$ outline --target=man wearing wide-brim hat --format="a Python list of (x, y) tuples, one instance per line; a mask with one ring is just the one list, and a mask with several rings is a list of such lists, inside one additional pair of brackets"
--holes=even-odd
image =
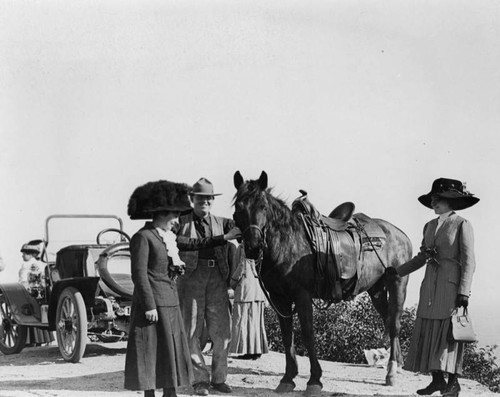
[[(179, 293), (182, 312), (190, 349), (194, 375), (194, 381), (193, 385), (195, 393), (199, 395), (208, 395), (210, 385), (219, 392), (230, 393), (233, 389), (226, 383), (227, 375), (227, 361), (229, 344), (231, 335), (230, 326), (229, 300), (227, 290), (230, 271), (228, 262), (227, 247), (220, 246), (196, 251), (181, 251), (180, 255), (186, 266), (186, 272), (179, 282)], [(190, 196), (193, 206), (193, 211), (180, 217), (178, 236), (197, 238), (207, 237), (227, 233), (235, 228), (234, 220), (213, 215), (211, 209), (215, 197), (222, 193), (215, 193), (212, 183), (207, 178), (200, 178), (193, 186)], [(205, 321), (213, 349), (211, 374), (206, 364), (200, 346)]]

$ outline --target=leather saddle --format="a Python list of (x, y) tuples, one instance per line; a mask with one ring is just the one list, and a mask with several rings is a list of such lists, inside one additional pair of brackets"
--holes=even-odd
[(345, 231), (349, 226), (348, 222), (352, 217), (355, 207), (354, 203), (350, 202), (346, 202), (339, 205), (332, 211), (328, 217), (321, 214), (308, 199), (306, 190), (298, 190), (302, 195), (292, 203), (292, 212), (306, 214), (312, 218), (313, 222), (317, 224), (318, 226), (327, 227), (335, 231)]
[[(339, 205), (326, 217), (319, 212), (309, 200), (306, 191), (300, 190), (301, 196), (292, 203), (292, 212), (302, 218), (309, 242), (316, 257), (316, 265), (315, 270), (317, 295), (323, 300), (336, 303), (346, 297), (346, 285), (354, 286), (360, 274), (363, 252), (375, 249), (381, 249), (384, 244), (377, 243), (385, 239), (385, 235), (378, 225), (370, 218), (362, 213), (354, 214), (355, 206), (353, 202), (346, 202)], [(345, 283), (346, 279), (355, 281), (350, 283)], [(357, 284), (355, 290), (360, 289)]]

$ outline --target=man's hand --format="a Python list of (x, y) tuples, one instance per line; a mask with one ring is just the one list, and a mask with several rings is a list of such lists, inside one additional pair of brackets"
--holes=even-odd
[(224, 235), (224, 240), (231, 240), (236, 239), (241, 236), (241, 231), (238, 227), (234, 226), (227, 234)]
[(385, 274), (388, 275), (389, 277), (393, 277), (398, 276), (397, 270), (396, 269), (392, 267), (388, 267), (387, 269), (386, 267)]
[(148, 321), (152, 323), (156, 323), (158, 320), (158, 313), (156, 309), (154, 309), (145, 312), (145, 316)]
[(468, 306), (469, 301), (469, 297), (465, 295), (459, 294), (458, 294), (456, 298), (456, 300), (455, 304), (457, 308), (461, 307), (463, 306), (465, 310)]

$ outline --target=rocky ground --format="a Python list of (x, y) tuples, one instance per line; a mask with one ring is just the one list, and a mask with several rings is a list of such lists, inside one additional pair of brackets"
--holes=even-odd
[[(26, 348), (18, 355), (5, 356), (0, 353), (0, 397), (81, 397), (85, 396), (108, 397), (121, 396), (125, 397), (142, 396), (140, 392), (127, 391), (123, 389), (123, 373), (126, 342), (120, 342), (109, 344), (92, 343), (88, 345), (85, 355), (81, 362), (76, 364), (66, 363), (61, 357), (57, 346), (50, 346)], [(413, 396), (418, 388), (424, 387), (429, 381), (429, 377), (404, 371), (400, 373), (397, 386), (389, 387), (384, 385), (385, 369), (366, 366), (322, 361), (323, 375), (322, 381), (324, 385), (322, 396)], [(272, 352), (255, 361), (240, 360), (233, 357), (229, 359), (229, 370), (228, 383), (235, 389), (229, 397), (236, 396), (277, 397), (273, 390), (278, 384), (284, 369), (284, 355)], [(308, 378), (309, 364), (307, 358), (299, 357), (299, 375), (296, 380), (297, 386), (295, 392), (287, 393), (282, 397), (297, 397), (302, 395)], [(500, 396), (500, 394), (490, 393), (487, 388), (473, 381), (461, 380), (462, 388), (461, 397), (478, 396)], [(179, 390), (179, 396), (190, 396), (190, 390)], [(215, 391), (213, 395), (222, 395)], [(208, 363), (211, 356), (206, 356)]]

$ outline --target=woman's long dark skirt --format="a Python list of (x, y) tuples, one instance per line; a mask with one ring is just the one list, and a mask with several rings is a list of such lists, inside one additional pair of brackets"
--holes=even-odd
[(159, 321), (154, 324), (147, 323), (143, 310), (136, 310), (133, 304), (131, 316), (130, 332), (128, 338), (125, 368), (125, 388), (131, 390), (146, 390), (186, 386), (191, 384), (193, 377), (189, 351), (180, 310), (178, 306), (170, 307), (157, 307)]

